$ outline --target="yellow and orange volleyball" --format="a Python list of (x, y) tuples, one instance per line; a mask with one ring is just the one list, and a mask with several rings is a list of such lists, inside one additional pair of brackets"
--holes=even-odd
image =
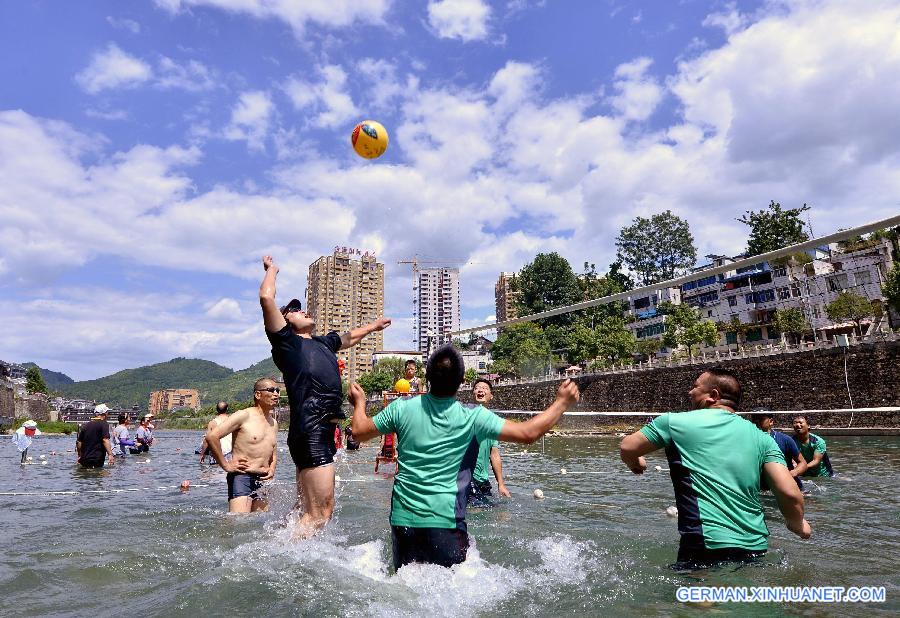
[(367, 159), (374, 159), (379, 157), (386, 151), (388, 144), (388, 135), (386, 130), (382, 124), (376, 121), (370, 120), (366, 120), (357, 124), (354, 128), (351, 135), (351, 143), (356, 153), (360, 156)]

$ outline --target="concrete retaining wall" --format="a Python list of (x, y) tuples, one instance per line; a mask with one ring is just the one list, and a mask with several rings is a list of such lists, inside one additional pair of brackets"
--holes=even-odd
[[(577, 379), (583, 395), (576, 411), (657, 412), (689, 409), (687, 393), (695, 379), (706, 367), (719, 366), (734, 372), (743, 384), (745, 398), (741, 409), (803, 410), (852, 408), (864, 408), (900, 406), (900, 341), (858, 345), (851, 348), (819, 349), (778, 356), (769, 356), (583, 377)], [(499, 410), (542, 410), (552, 402), (559, 382), (495, 386), (492, 408)], [(565, 415), (557, 429), (572, 431), (626, 431), (644, 423), (648, 417), (610, 417)], [(852, 421), (852, 427), (900, 428), (900, 414), (884, 412), (855, 412)], [(850, 413), (811, 414), (810, 423), (815, 427), (847, 427), (851, 421)], [(460, 400), (471, 401), (471, 391), (460, 391)], [(779, 416), (777, 426), (789, 426), (790, 419)]]

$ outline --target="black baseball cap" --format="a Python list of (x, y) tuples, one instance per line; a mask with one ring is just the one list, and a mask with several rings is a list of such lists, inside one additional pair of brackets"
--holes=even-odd
[(302, 309), (302, 302), (298, 299), (294, 298), (285, 305), (280, 308), (280, 311), (283, 315), (289, 312), (293, 311), (297, 311)]

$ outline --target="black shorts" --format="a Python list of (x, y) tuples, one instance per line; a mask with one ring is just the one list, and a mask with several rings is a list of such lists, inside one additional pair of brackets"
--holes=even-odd
[(240, 497), (249, 497), (253, 500), (258, 500), (262, 499), (258, 492), (262, 486), (261, 475), (244, 473), (230, 472), (227, 476), (228, 498), (229, 500)]
[(81, 467), (95, 469), (104, 467), (104, 460), (79, 460)]
[(750, 550), (742, 548), (724, 548), (710, 549), (706, 548), (702, 540), (685, 534), (681, 539), (675, 567), (679, 569), (698, 569), (707, 568), (717, 564), (732, 562), (752, 562), (765, 555), (767, 550)]
[(417, 528), (401, 526), (392, 526), (392, 548), (394, 569), (398, 569), (402, 566), (413, 562), (436, 564), (446, 567), (461, 563), (465, 560), (469, 543), (467, 531), (459, 529), (429, 528)]
[(477, 481), (473, 479), (470, 483), (467, 489), (467, 499), (469, 504), (476, 505), (492, 505), (492, 487), (490, 481)]
[(304, 469), (318, 467), (333, 463), (335, 454), (337, 450), (334, 439), (334, 424), (326, 423), (318, 426), (309, 433), (299, 433), (289, 438), (288, 443), (289, 451), (297, 469)]

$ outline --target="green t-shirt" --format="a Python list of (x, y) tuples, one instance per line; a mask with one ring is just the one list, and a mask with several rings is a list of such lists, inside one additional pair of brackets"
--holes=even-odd
[(418, 397), (406, 397), (394, 401), (372, 419), (379, 433), (396, 432), (398, 440), (398, 471), (394, 482), (390, 521), (392, 525), (425, 528), (465, 528), (466, 489), (476, 462), (479, 442), (497, 439), (505, 421), (482, 406), (474, 406), (469, 409), (454, 398), (439, 398), (426, 394)]
[(740, 416), (718, 408), (709, 408), (696, 411), (662, 414), (640, 430), (656, 446), (665, 448), (676, 497), (679, 533), (701, 537), (707, 549), (736, 548), (751, 550), (766, 550), (768, 533), (759, 496), (760, 477), (763, 463), (775, 462), (786, 465), (784, 457), (774, 439)]
[(489, 471), (491, 470), (490, 459), (491, 448), (499, 446), (498, 440), (484, 440), (479, 443), (479, 450), (476, 465), (473, 474), (473, 480), (483, 483), (489, 479)]
[[(806, 444), (802, 444), (795, 435), (794, 440), (807, 463), (811, 462), (815, 453), (826, 453), (826, 444), (825, 440), (815, 434), (809, 433), (809, 439)], [(829, 475), (823, 459), (815, 466), (810, 466), (802, 476), (809, 477), (828, 477)]]

